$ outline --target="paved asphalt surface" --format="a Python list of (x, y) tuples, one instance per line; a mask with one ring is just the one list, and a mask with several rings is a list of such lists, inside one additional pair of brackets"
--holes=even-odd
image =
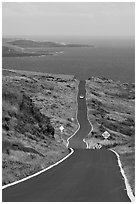
[(86, 115), (86, 106), (85, 99), (79, 99), (79, 94), (85, 94), (84, 87), (86, 82), (80, 82), (79, 88), (78, 101), (78, 119), (81, 127), (74, 137), (70, 139), (69, 147), (74, 148), (74, 153), (60, 164), (41, 174), (37, 176), (23, 182), (7, 188), (3, 190), (3, 201), (16, 202), (16, 201), (21, 202), (82, 202), (130, 202), (130, 200), (125, 189), (124, 181), (119, 168), (116, 155), (112, 152), (108, 150), (103, 149), (97, 150), (86, 149), (86, 144), (82, 140), (88, 133), (91, 128)]
[[(86, 94), (85, 87), (85, 81), (81, 81), (79, 85), (79, 90), (77, 99), (78, 105), (78, 109), (77, 118), (79, 122), (80, 126), (80, 127), (79, 131), (75, 134), (75, 136), (70, 139), (69, 142), (69, 147), (71, 147), (75, 149), (76, 148), (84, 148), (85, 150), (86, 146), (86, 143), (83, 142), (83, 137), (84, 139), (89, 132), (90, 132), (91, 128), (91, 126), (87, 118), (87, 109), (85, 97)], [(85, 98), (81, 99), (80, 98), (81, 94)]]

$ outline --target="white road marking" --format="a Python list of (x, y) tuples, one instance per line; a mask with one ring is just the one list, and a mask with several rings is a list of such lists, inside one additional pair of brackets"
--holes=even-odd
[(26, 177), (20, 180), (16, 181), (12, 183), (10, 183), (6, 185), (2, 186), (2, 189), (4, 189), (8, 187), (12, 186), (25, 181), (39, 175), (40, 174), (46, 171), (59, 164), (65, 160), (71, 155), (73, 154), (74, 150), (71, 148), (69, 148), (71, 151), (69, 154), (62, 159), (57, 162), (54, 164), (48, 167), (47, 168), (40, 171), (32, 175)]
[[(65, 160), (74, 153), (74, 149), (73, 148), (69, 148), (71, 151), (68, 155), (59, 161), (52, 165), (34, 174), (29, 176), (22, 179), (9, 184), (2, 186), (2, 189), (4, 189), (8, 187), (12, 186), (25, 181), (36, 176), (37, 176), (42, 173), (45, 172), (50, 169), (54, 167), (55, 166), (56, 166)], [(120, 168), (121, 173), (124, 178), (125, 183), (126, 187), (127, 194), (132, 202), (135, 202), (135, 198), (133, 194), (130, 186), (123, 169), (121, 164), (120, 157), (118, 153), (111, 149), (109, 150), (113, 152), (116, 154), (116, 155), (118, 159), (118, 164)], [(78, 128), (73, 135), (70, 136), (67, 140), (67, 148), (69, 144), (69, 139), (71, 139), (76, 133), (80, 128), (80, 124), (79, 123), (77, 119), (77, 115), (78, 109), (77, 107), (76, 118), (76, 119), (78, 123), (79, 128), (78, 126)], [(90, 132), (87, 134), (90, 135), (93, 130), (93, 126), (89, 119), (88, 114), (88, 109), (87, 112), (87, 117), (91, 126), (92, 127)], [(85, 142), (87, 146), (87, 149), (90, 148), (88, 144), (85, 140), (84, 138), (83, 141), (84, 142)], [(78, 108), (78, 104), (77, 102), (77, 106)]]
[[(89, 133), (87, 134), (90, 135), (93, 130), (93, 126), (90, 120), (89, 121), (88, 112), (88, 108), (87, 111), (87, 118), (91, 126), (91, 129)], [(89, 148), (90, 150), (90, 144), (89, 146), (88, 141), (87, 143), (84, 137), (83, 142), (85, 142), (88, 150)], [(84, 96), (87, 96), (87, 89), (86, 91), (86, 95)], [(85, 97), (85, 101), (86, 99), (88, 97)], [(87, 103), (86, 104), (87, 106)]]
[(86, 143), (86, 149), (90, 149), (89, 145), (88, 144), (85, 140), (84, 138), (83, 141), (84, 142)]
[[(32, 175), (26, 177), (20, 180), (10, 183), (6, 185), (2, 186), (2, 189), (4, 189), (8, 187), (12, 186), (25, 181), (39, 175), (40, 174), (47, 171), (48, 170), (61, 163), (62, 162), (74, 153), (74, 149), (73, 148), (69, 148), (71, 151), (68, 155), (54, 164), (36, 173)], [(69, 139), (74, 136), (79, 129), (80, 129), (80, 125), (78, 121), (78, 119), (77, 121), (79, 126), (77, 130), (76, 130), (74, 134), (67, 139), (67, 148), (69, 144)], [(77, 118), (77, 115), (78, 109), (77, 107), (76, 118)], [(77, 90), (77, 94), (78, 96), (78, 88)], [(77, 102), (77, 106), (78, 108), (78, 104)], [(76, 97), (77, 100), (77, 96)]]
[[(77, 133), (80, 128), (80, 126), (79, 122), (77, 118), (78, 108), (78, 101), (77, 103), (77, 108), (76, 115), (76, 119), (78, 124), (78, 128), (74, 134), (70, 136), (67, 140), (67, 148), (69, 144), (69, 140)], [(87, 143), (86, 144), (86, 149), (89, 149), (90, 148), (88, 144), (85, 140), (85, 139), (84, 137), (83, 142)], [(91, 133), (93, 129), (93, 126), (91, 122), (89, 121), (92, 128), (92, 130), (90, 131)], [(77, 99), (78, 93), (78, 89), (77, 92), (76, 99)], [(88, 117), (88, 115), (86, 116)], [(78, 100), (76, 100), (76, 101), (77, 101)], [(89, 120), (90, 119), (88, 119), (88, 120)], [(88, 133), (88, 135), (89, 135), (89, 134)]]
[[(135, 202), (135, 198), (132, 192), (132, 190), (130, 186), (127, 178), (122, 167), (121, 160), (120, 162), (120, 157), (118, 153), (111, 149), (109, 150), (113, 152), (116, 154), (116, 155), (118, 159), (118, 164), (120, 168), (121, 173), (123, 177), (123, 179), (125, 183), (127, 194), (131, 201), (134, 202)], [(88, 114), (88, 108), (87, 111), (87, 117), (92, 128), (90, 132), (87, 134), (90, 135), (93, 130), (93, 126), (89, 119)], [(90, 148), (90, 146), (89, 148), (87, 141), (86, 143), (85, 139), (82, 140), (87, 144), (87, 148), (91, 149)]]
[[(77, 118), (78, 108), (78, 104), (77, 100), (78, 94), (78, 87), (77, 90), (76, 101), (77, 107), (76, 114), (76, 118), (78, 125), (78, 127), (74, 134), (71, 135), (67, 140), (67, 145), (66, 145), (68, 148), (69, 144), (69, 140), (77, 133), (80, 128), (80, 126), (79, 122)], [(78, 85), (79, 85), (79, 84), (78, 83)]]
[(109, 150), (113, 152), (116, 154), (116, 155), (118, 159), (118, 164), (120, 168), (120, 171), (124, 179), (125, 184), (128, 197), (130, 198), (131, 202), (135, 202), (135, 198), (132, 192), (132, 190), (130, 186), (127, 178), (122, 167), (122, 164), (121, 163), (119, 154), (112, 149)]

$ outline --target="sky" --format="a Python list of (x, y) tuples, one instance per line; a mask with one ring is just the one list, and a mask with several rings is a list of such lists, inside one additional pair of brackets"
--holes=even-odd
[(107, 36), (134, 37), (135, 27), (135, 6), (133, 2), (129, 3), (128, 2), (120, 3), (110, 3), (105, 2), (100, 3), (86, 2), (76, 2), (78, 3), (70, 2), (44, 2), (40, 3), (36, 2), (3, 2), (2, 5), (2, 34), (5, 35), (52, 35), (91, 36)]

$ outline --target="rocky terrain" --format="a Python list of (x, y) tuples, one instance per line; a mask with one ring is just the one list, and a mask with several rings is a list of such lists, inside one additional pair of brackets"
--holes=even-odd
[[(87, 91), (86, 96), (88, 112), (88, 117), (93, 126), (93, 131), (87, 136), (86, 140), (91, 148), (94, 148), (95, 146), (100, 144), (104, 148), (109, 148), (115, 150), (120, 156), (121, 163), (134, 194), (135, 194), (135, 85), (132, 83), (123, 83), (117, 82), (103, 78), (97, 78), (93, 77), (86, 81), (86, 89)], [(106, 130), (110, 135), (109, 139), (104, 139), (102, 135)]]
[[(69, 153), (69, 151), (66, 147), (66, 140), (70, 135), (74, 133), (78, 126), (76, 119), (77, 106), (76, 101), (78, 82), (73, 76), (61, 75), (46, 74), (34, 72), (7, 70), (3, 70), (2, 105), (2, 166), (3, 170), (2, 173), (3, 185), (21, 179), (51, 165), (59, 160)], [(63, 124), (64, 130), (62, 134), (59, 128)]]

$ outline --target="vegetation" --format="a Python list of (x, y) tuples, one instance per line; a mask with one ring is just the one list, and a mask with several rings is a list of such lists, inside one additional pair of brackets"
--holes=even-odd
[[(69, 151), (65, 145), (65, 140), (76, 130), (78, 125), (75, 118), (76, 116), (76, 104), (77, 82), (73, 76), (61, 75), (51, 75), (39, 73), (35, 73), (16, 71), (3, 70), (2, 109), (3, 112), (2, 117), (2, 132), (3, 130), (2, 140), (3, 162), (2, 160), (3, 174), (3, 185), (21, 179), (51, 165), (59, 160), (69, 153)], [(62, 124), (65, 129), (64, 133), (61, 135), (59, 128)], [(74, 117), (74, 121), (70, 119)]]
[[(88, 80), (86, 84), (87, 94), (87, 101), (88, 115), (89, 119), (93, 126), (93, 132), (85, 139), (89, 144), (91, 148), (99, 142), (103, 147), (110, 148), (116, 151), (120, 155), (120, 159), (122, 163), (123, 168), (131, 186), (134, 194), (135, 192), (135, 159), (134, 161), (135, 155), (135, 113), (135, 86), (133, 83), (127, 84), (129, 83), (122, 83), (102, 78), (97, 78), (93, 77)], [(106, 140), (102, 137), (102, 133), (106, 131), (110, 133), (110, 137)]]

